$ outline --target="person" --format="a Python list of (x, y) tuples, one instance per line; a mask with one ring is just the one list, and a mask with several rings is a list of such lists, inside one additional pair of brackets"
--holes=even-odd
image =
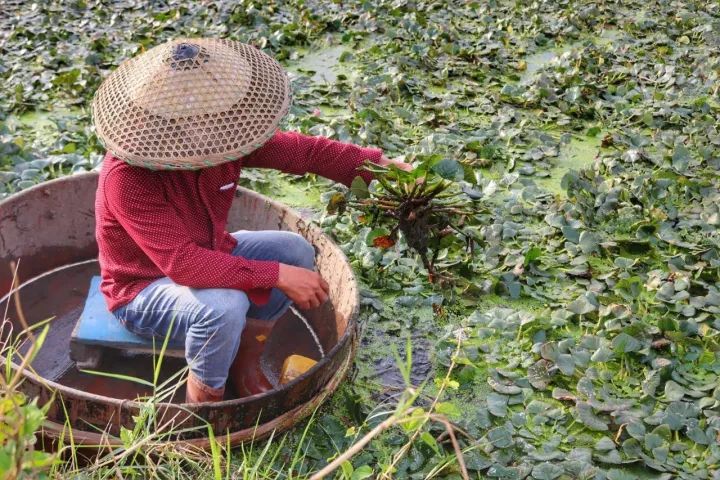
[(229, 370), (237, 354), (246, 317), (275, 320), (294, 302), (301, 309), (316, 308), (328, 299), (328, 285), (314, 269), (315, 250), (301, 235), (280, 231), (226, 231), (227, 218), (242, 167), (270, 168), (299, 175), (311, 172), (347, 185), (358, 175), (369, 182), (372, 174), (359, 168), (367, 161), (383, 165), (394, 163), (408, 169), (408, 164), (387, 158), (378, 150), (277, 129), (291, 102), (288, 77), (276, 61), (252, 46), (222, 39), (178, 39), (162, 44), (122, 63), (100, 86), (91, 105), (97, 135), (107, 150), (99, 177), (95, 203), (96, 231), (102, 280), (101, 289), (109, 310), (131, 331), (144, 337), (170, 337), (170, 342), (183, 343), (189, 370), (185, 401), (192, 403), (222, 400)]

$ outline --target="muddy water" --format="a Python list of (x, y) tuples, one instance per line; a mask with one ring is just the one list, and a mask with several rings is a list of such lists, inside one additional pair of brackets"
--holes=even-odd
[[(280, 376), (284, 360), (292, 354), (298, 354), (319, 362), (324, 356), (324, 350), (315, 329), (312, 324), (302, 313), (292, 308), (278, 320), (271, 335), (267, 339), (266, 351), (260, 358), (260, 367), (265, 376), (273, 386), (279, 386)], [(321, 334), (323, 340), (328, 341), (327, 335)], [(337, 340), (330, 339), (333, 346)]]
[[(86, 392), (114, 398), (132, 399), (153, 396), (153, 387), (132, 381), (118, 378), (112, 378), (97, 374), (78, 371), (73, 364), (71, 369), (66, 372), (58, 381), (58, 383)], [(130, 355), (120, 351), (107, 349), (103, 354), (102, 361), (96, 371), (114, 375), (122, 375), (135, 378), (152, 383), (154, 370), (153, 359), (150, 355)], [(163, 359), (162, 366), (157, 385), (161, 385), (171, 376), (185, 367), (185, 359), (167, 357)], [(162, 399), (169, 401), (183, 401), (185, 394), (183, 385), (175, 393), (171, 399)]]
[[(407, 387), (405, 380), (398, 366), (398, 361), (393, 354), (372, 357), (373, 371), (371, 378), (378, 383), (381, 390), (376, 396), (376, 400), (388, 400)], [(417, 387), (428, 379), (432, 369), (432, 362), (431, 353), (433, 346), (426, 335), (413, 335), (412, 340), (412, 346), (410, 374), (410, 385)], [(394, 339), (386, 338), (385, 344), (395, 343), (401, 361), (405, 363), (405, 339)]]
[[(99, 272), (99, 265), (95, 262), (61, 270), (42, 277), (19, 289), (20, 302), (24, 316), (31, 325), (48, 320), (49, 331), (45, 342), (31, 365), (35, 372), (45, 378), (56, 381), (68, 372), (74, 365), (69, 356), (69, 339), (87, 294), (91, 277)], [(0, 302), (0, 311), (8, 310), (8, 317), (13, 323), (16, 334), (22, 330), (13, 300), (8, 307), (7, 302)], [(21, 353), (25, 353), (31, 345), (26, 338), (19, 348)], [(22, 283), (31, 279), (20, 279)]]
[(271, 390), (272, 386), (265, 376), (261, 368), (260, 358), (264, 350), (274, 322), (252, 319), (248, 319), (245, 329), (242, 334), (241, 343), (237, 357), (230, 369), (229, 380), (230, 395), (238, 397), (244, 397)]
[(303, 325), (312, 338), (315, 345), (320, 355), (321, 359), (325, 357), (325, 353), (321, 343), (316, 333), (311, 325), (304, 315), (298, 311), (295, 307), (291, 305), (290, 308), (291, 312), (303, 323)]
[[(32, 364), (33, 370), (42, 377), (79, 390), (112, 398), (133, 399), (152, 395), (154, 388), (133, 379), (153, 383), (154, 361), (151, 355), (134, 354), (110, 349), (104, 350), (101, 362), (97, 370), (105, 375), (79, 371), (69, 356), (70, 336), (82, 310), (92, 276), (99, 273), (98, 263), (94, 262), (60, 270), (37, 279), (20, 289), (20, 298), (25, 318), (32, 324), (49, 318), (49, 331), (45, 341)], [(231, 370), (225, 399), (251, 395), (272, 389), (260, 366), (260, 359), (273, 326), (272, 322), (248, 319), (241, 341), (240, 351)], [(292, 342), (274, 343), (273, 350), (265, 355), (272, 358), (277, 357), (280, 364), (287, 356), (299, 350), (316, 349), (314, 340), (304, 327), (292, 333)], [(160, 386), (186, 367), (185, 359), (168, 357), (163, 359), (158, 381)], [(175, 391), (171, 401), (180, 402), (185, 398), (184, 385)], [(18, 316), (12, 303), (8, 310), (8, 317), (16, 323)], [(31, 343), (27, 339), (21, 343), (20, 352), (26, 354)], [(4, 312), (6, 304), (1, 302), (0, 309)], [(14, 331), (20, 331), (19, 325)]]

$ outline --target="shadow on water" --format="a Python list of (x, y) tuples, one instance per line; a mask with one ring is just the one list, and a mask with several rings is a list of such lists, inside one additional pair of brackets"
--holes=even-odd
[[(374, 394), (374, 400), (385, 401), (393, 397), (407, 386), (403, 375), (398, 367), (398, 361), (406, 362), (406, 339), (399, 337), (393, 337), (380, 332), (372, 342), (384, 344), (386, 353), (382, 355), (374, 355), (371, 360), (372, 366), (372, 371), (369, 375), (370, 379), (377, 384), (378, 391)], [(432, 350), (433, 346), (426, 336), (418, 334), (412, 336), (411, 342), (412, 348), (411, 359), (410, 380), (411, 386), (418, 386), (428, 379), (432, 370)], [(399, 359), (392, 353), (393, 349), (391, 345), (395, 346)], [(363, 346), (367, 346), (368, 340), (363, 340)]]

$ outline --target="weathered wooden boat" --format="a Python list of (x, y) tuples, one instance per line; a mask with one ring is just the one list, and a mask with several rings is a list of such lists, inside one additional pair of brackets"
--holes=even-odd
[[(69, 355), (70, 334), (82, 309), (91, 277), (99, 273), (95, 235), (94, 200), (98, 177), (96, 173), (86, 173), (46, 182), (13, 195), (0, 202), (0, 312), (6, 312), (16, 338), (23, 328), (20, 316), (23, 311), (29, 325), (48, 320), (50, 332), (30, 368), (24, 370), (20, 390), (41, 404), (50, 403), (43, 435), (56, 439), (68, 435), (70, 426), (74, 442), (89, 445), (118, 445), (121, 427), (132, 428), (145, 396), (152, 394), (152, 388), (125, 380), (79, 371)], [(259, 194), (239, 187), (229, 216), (228, 229), (274, 229), (298, 232), (317, 248), (317, 269), (330, 285), (330, 301), (322, 308), (305, 313), (326, 354), (309, 371), (291, 382), (264, 393), (200, 405), (183, 404), (175, 399), (184, 399), (184, 388), (179, 388), (174, 397), (157, 405), (159, 419), (170, 418), (181, 410), (195, 413), (200, 418), (190, 417), (182, 428), (210, 424), (223, 444), (227, 440), (235, 444), (289, 428), (313, 412), (343, 379), (353, 359), (358, 309), (358, 289), (350, 266), (341, 250), (318, 228), (309, 224), (290, 209)], [(119, 352), (104, 355), (99, 370), (107, 373), (129, 375), (152, 381), (152, 356)], [(313, 341), (308, 331), (298, 331), (284, 342), (274, 342), (281, 351), (273, 352), (274, 358), (283, 358)], [(207, 428), (198, 428), (172, 439), (200, 447), (208, 447)], [(186, 367), (183, 359), (163, 359), (161, 381)], [(12, 294), (17, 289), (22, 312), (18, 312)], [(15, 284), (11, 262), (18, 262)], [(16, 359), (10, 362), (13, 369), (18, 368)], [(30, 345), (27, 340), (20, 351)]]

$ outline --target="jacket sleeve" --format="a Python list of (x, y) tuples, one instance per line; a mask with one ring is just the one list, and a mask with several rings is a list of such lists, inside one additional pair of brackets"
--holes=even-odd
[(201, 247), (194, 242), (177, 213), (166, 199), (160, 182), (155, 172), (138, 168), (112, 170), (106, 177), (104, 188), (107, 207), (132, 239), (163, 273), (176, 283), (193, 288), (231, 288), (246, 291), (273, 288), (277, 283), (279, 267), (278, 262), (252, 260)]
[(382, 157), (382, 150), (374, 148), (366, 148), (321, 137), (308, 136), (295, 132), (285, 132), (279, 131), (264, 145), (243, 158), (243, 165), (247, 167), (272, 168), (288, 173), (301, 175), (307, 173), (314, 173), (343, 184), (349, 186), (354, 178), (359, 175), (368, 183), (373, 178), (372, 173), (358, 169), (367, 160), (376, 163)]

